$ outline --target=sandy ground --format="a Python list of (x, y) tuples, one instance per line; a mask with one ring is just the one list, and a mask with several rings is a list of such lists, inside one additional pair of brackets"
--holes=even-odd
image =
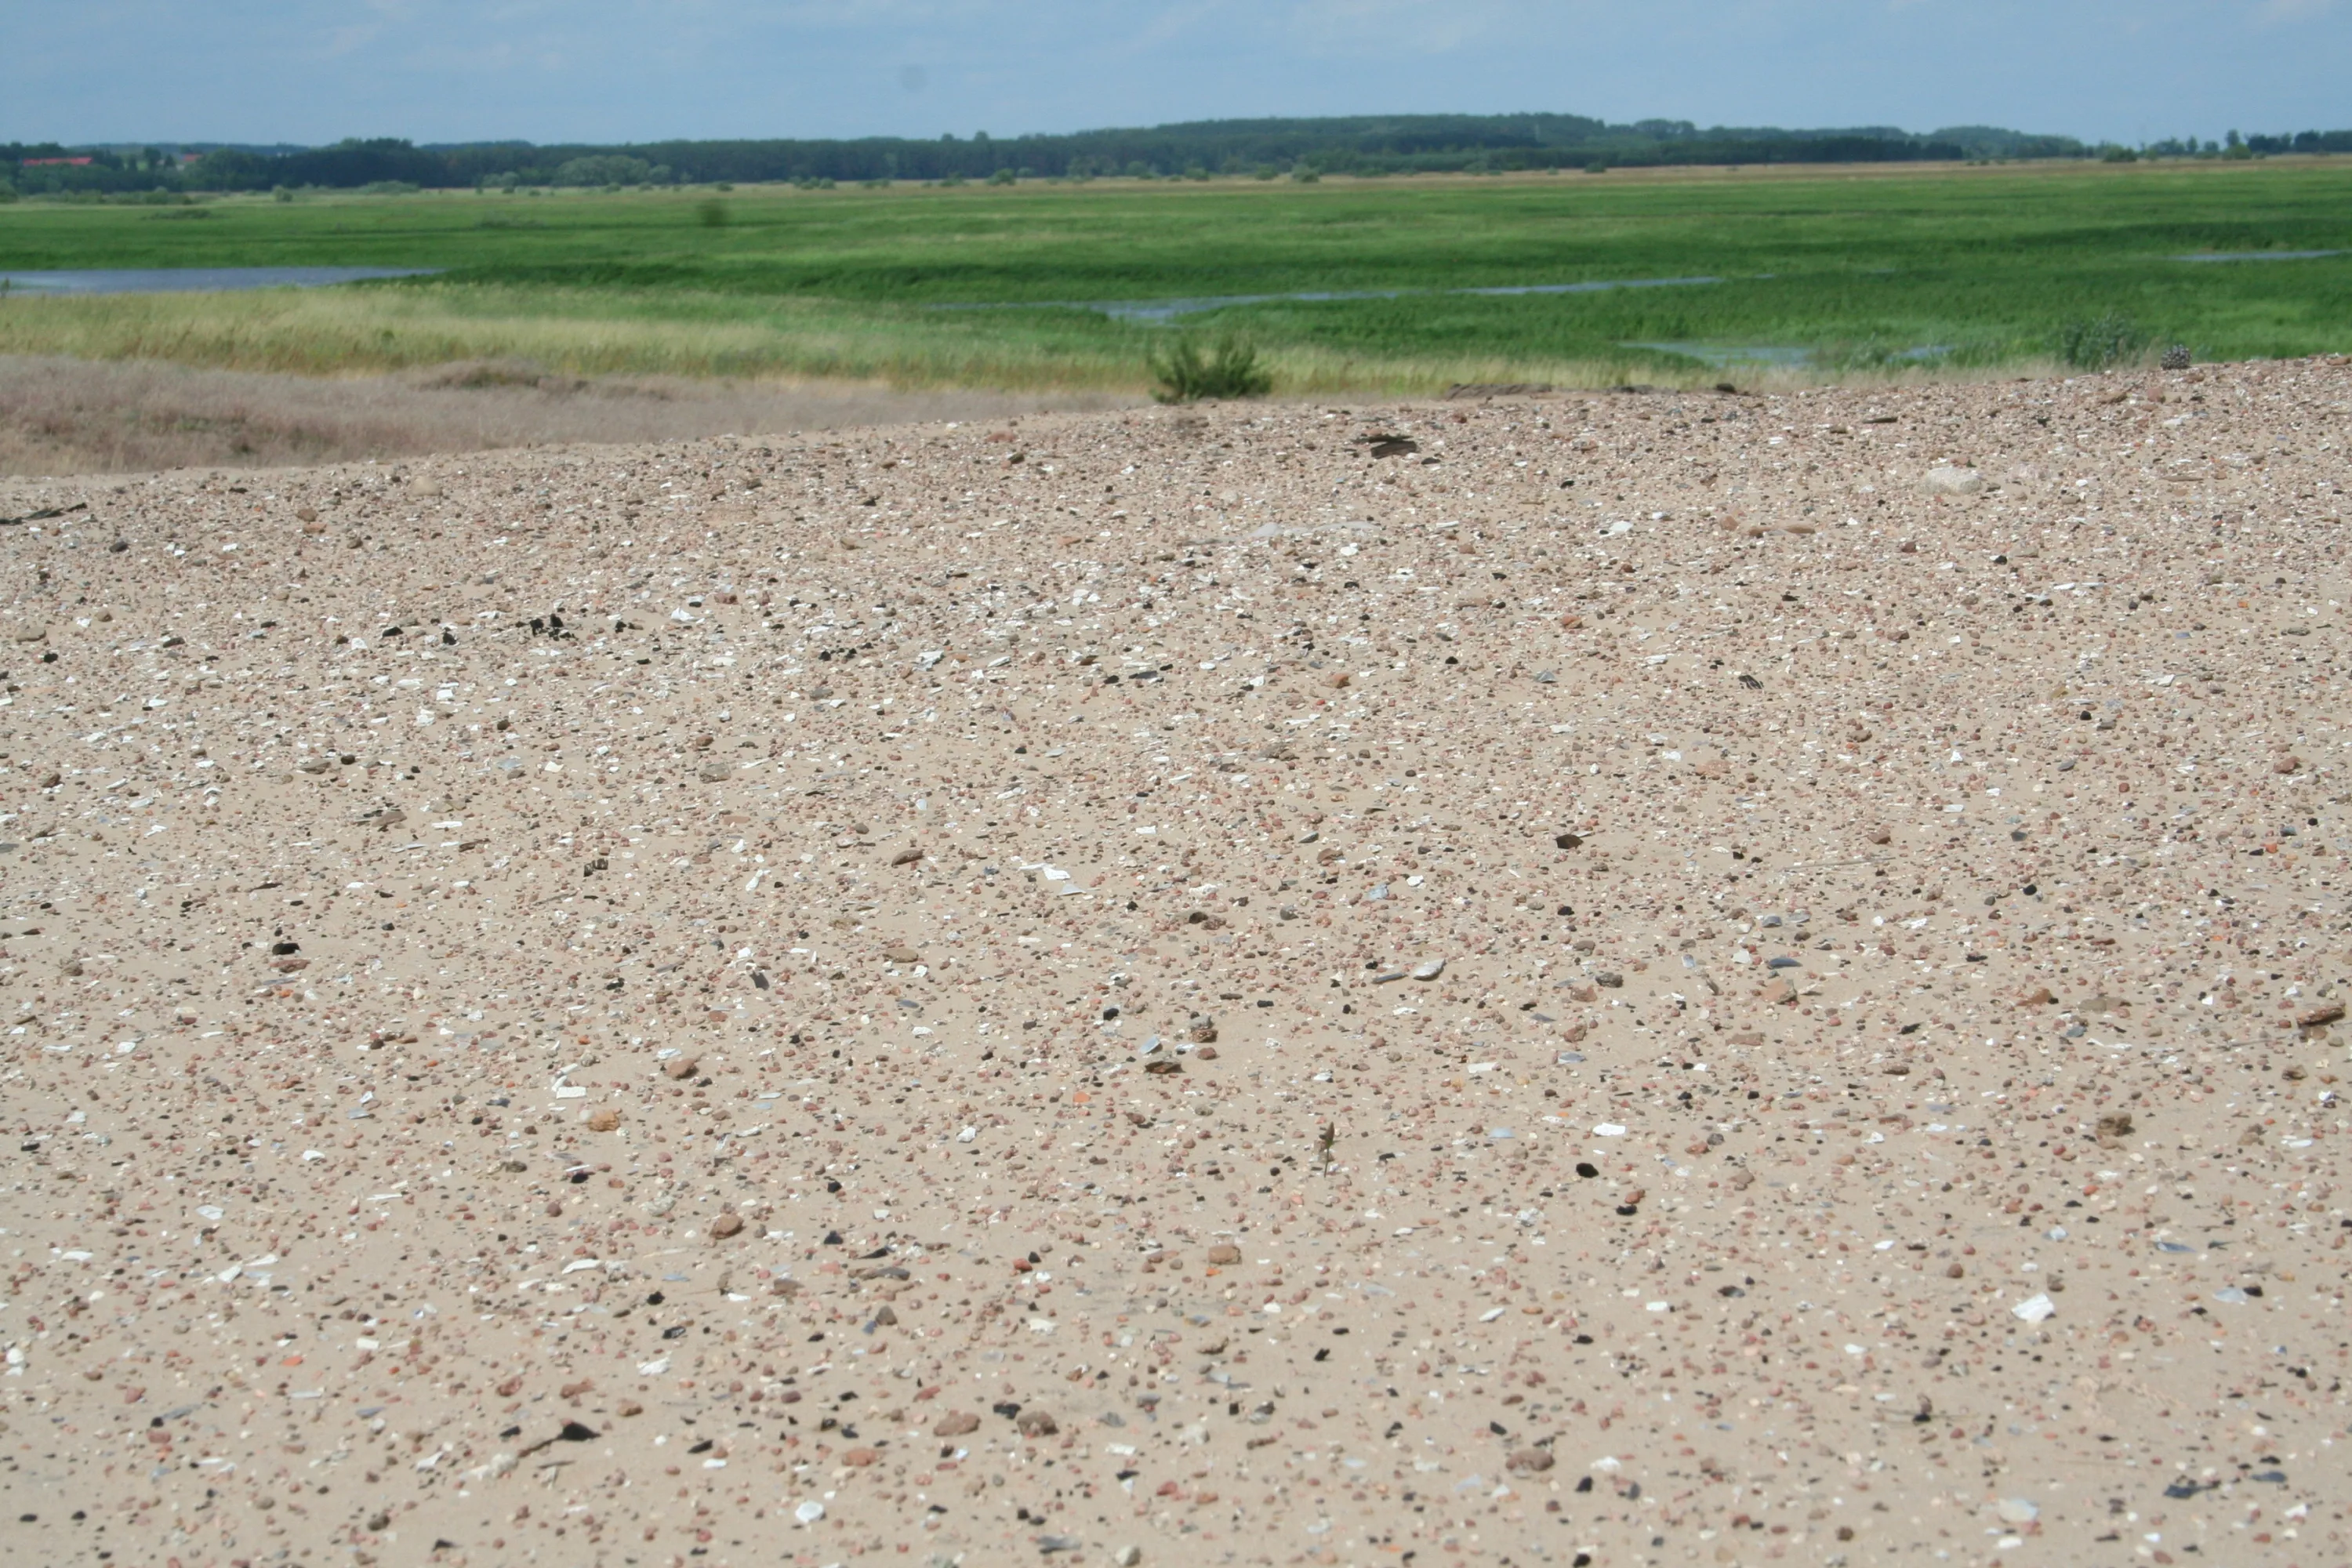
[(1406, 1563), (2341, 1563), (2347, 1562), (2345, 1012), (2347, 849), (2342, 463), (2352, 369), (2308, 362), (1899, 393), (1590, 396), (1406, 408), (1216, 408), (99, 483), (0, 484), (0, 536), (5, 573), (0, 954), (8, 1145), (0, 1172), (0, 1556), (62, 1564)]
[(898, 423), (999, 418), (1052, 408), (1099, 411), (1142, 401), (1108, 395), (899, 391), (856, 383), (709, 383), (662, 377), (572, 378), (520, 360), (465, 362), (404, 374), (325, 380), (298, 375), (194, 369), (153, 362), (117, 363), (0, 354), (0, 476), (44, 476), (207, 467), (245, 469), (575, 442), (638, 442)]

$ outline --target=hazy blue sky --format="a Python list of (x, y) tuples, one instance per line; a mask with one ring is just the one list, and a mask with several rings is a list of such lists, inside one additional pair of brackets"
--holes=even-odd
[(1995, 124), (2120, 140), (2352, 125), (2352, 0), (25, 0), (0, 23), (0, 140), (327, 142), (347, 135), (614, 142), (669, 137), (998, 134), (1233, 116), (1533, 110), (1790, 126)]

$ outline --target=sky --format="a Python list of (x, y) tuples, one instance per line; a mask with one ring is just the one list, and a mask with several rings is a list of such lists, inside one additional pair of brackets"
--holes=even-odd
[(2352, 0), (62, 0), (9, 6), (0, 38), (0, 141), (327, 142), (349, 136), (615, 142), (672, 138), (997, 135), (1219, 118), (1363, 113), (1546, 111), (1785, 127), (1993, 125), (2133, 143), (2167, 137), (2352, 127)]

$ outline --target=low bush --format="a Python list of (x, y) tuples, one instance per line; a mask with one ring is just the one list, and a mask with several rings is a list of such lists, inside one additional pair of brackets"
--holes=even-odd
[(2059, 358), (2068, 366), (2089, 370), (2104, 369), (2137, 355), (2150, 342), (2148, 334), (2129, 317), (2111, 312), (2094, 318), (2079, 318), (2064, 323), (2058, 331), (2056, 345)]
[(1230, 399), (1263, 396), (1272, 389), (1272, 373), (1261, 364), (1255, 348), (1245, 341), (1227, 334), (1204, 352), (1200, 343), (1191, 336), (1180, 336), (1164, 355), (1155, 353), (1147, 355), (1147, 363), (1156, 384), (1154, 396), (1162, 403), (1182, 403), (1206, 398)]

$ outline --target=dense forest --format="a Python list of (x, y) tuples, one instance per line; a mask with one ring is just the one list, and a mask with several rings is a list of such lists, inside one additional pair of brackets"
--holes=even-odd
[(2134, 149), (1973, 125), (1919, 134), (1885, 127), (1827, 130), (1714, 127), (1659, 119), (1622, 125), (1570, 114), (1234, 120), (994, 139), (983, 132), (936, 139), (682, 141), (625, 145), (539, 145), (513, 142), (419, 146), (400, 139), (350, 140), (327, 148), (200, 145), (143, 148), (0, 144), (0, 193), (37, 195), (171, 193), (315, 188), (376, 189), (750, 183), (1201, 177), (1499, 172), (1646, 166), (2071, 158), (2251, 157), (2289, 153), (2352, 153), (2352, 131), (2166, 141)]

